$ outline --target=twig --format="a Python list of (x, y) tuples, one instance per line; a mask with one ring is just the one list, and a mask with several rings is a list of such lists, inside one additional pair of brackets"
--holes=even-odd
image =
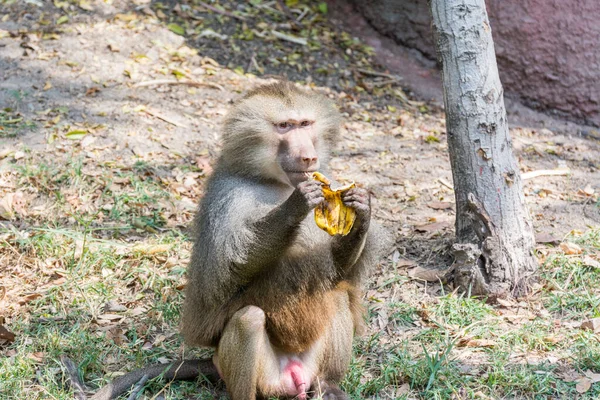
[(150, 115), (160, 119), (175, 126), (183, 128), (188, 128), (187, 126), (171, 119), (155, 111), (147, 109), (142, 110)]
[(448, 182), (443, 178), (438, 178), (438, 182), (447, 188), (451, 190), (454, 190), (454, 188), (452, 184)]
[(379, 72), (367, 70), (368, 69), (357, 68), (356, 71), (365, 75), (381, 77), (385, 77), (391, 79), (397, 80), (401, 80), (402, 78), (390, 74)]
[(297, 23), (301, 23), (302, 19), (307, 15), (310, 9), (307, 6), (300, 14), (296, 20)]
[(145, 383), (148, 381), (149, 377), (146, 373), (142, 377), (136, 384), (131, 391), (129, 396), (127, 400), (136, 400), (140, 392), (144, 387)]
[(568, 175), (572, 172), (568, 169), (556, 169), (552, 170), (540, 170), (532, 171), (521, 174), (521, 178), (524, 180), (531, 179), (542, 176), (561, 176)]
[(390, 84), (397, 84), (399, 83), (401, 79), (388, 79), (390, 80), (379, 81), (381, 82), (376, 82), (372, 83), (372, 86), (375, 87), (379, 87), (384, 86)]
[(290, 23), (292, 27), (297, 28), (299, 27), (292, 13), (283, 0), (277, 0), (277, 2), (279, 6), (285, 15), (290, 21)]
[(275, 30), (272, 30), (271, 33), (276, 37), (280, 39), (292, 42), (298, 44), (303, 45), (307, 45), (308, 43), (307, 39), (305, 38), (300, 38), (295, 36), (289, 35), (279, 32)]
[(73, 361), (65, 355), (61, 355), (60, 358), (61, 362), (65, 369), (68, 375), (70, 385), (73, 390), (75, 399), (80, 400), (86, 400), (87, 398), (85, 392), (86, 390), (84, 385), (80, 379), (79, 376), (77, 367)]
[(209, 10), (222, 15), (236, 19), (243, 21), (246, 21), (246, 18), (239, 16), (227, 11), (219, 9), (206, 3), (202, 1), (197, 1), (197, 4)]
[(167, 79), (158, 79), (154, 80), (139, 82), (133, 85), (133, 87), (143, 87), (157, 85), (183, 85), (195, 87), (208, 87), (224, 91), (224, 89), (222, 86), (215, 83), (206, 82), (188, 81), (182, 81)]
[(274, 1), (272, 1), (267, 3), (253, 4), (253, 6), (259, 9), (267, 10), (281, 15), (284, 15), (283, 11), (280, 10), (272, 7), (276, 2)]

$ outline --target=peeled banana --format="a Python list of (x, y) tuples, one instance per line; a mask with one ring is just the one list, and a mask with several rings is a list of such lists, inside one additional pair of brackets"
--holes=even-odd
[(322, 183), (322, 189), (325, 200), (315, 208), (314, 215), (315, 221), (317, 225), (331, 235), (340, 235), (345, 236), (350, 232), (353, 226), (356, 216), (355, 210), (345, 205), (340, 196), (346, 191), (355, 187), (355, 182), (333, 189), (332, 182), (322, 174), (318, 172), (313, 172), (312, 178)]

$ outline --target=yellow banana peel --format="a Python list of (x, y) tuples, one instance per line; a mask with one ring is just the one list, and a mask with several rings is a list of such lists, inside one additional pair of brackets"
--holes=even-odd
[(355, 210), (345, 205), (342, 200), (341, 195), (346, 191), (355, 187), (355, 182), (333, 189), (331, 188), (332, 182), (322, 174), (318, 172), (313, 172), (312, 178), (322, 183), (322, 189), (325, 200), (315, 208), (314, 215), (316, 225), (328, 233), (333, 236), (337, 234), (344, 236), (350, 232), (356, 219), (356, 215)]

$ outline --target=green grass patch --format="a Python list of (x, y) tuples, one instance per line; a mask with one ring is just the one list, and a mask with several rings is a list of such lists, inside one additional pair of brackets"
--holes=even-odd
[(600, 317), (600, 269), (594, 266), (586, 264), (584, 258), (586, 254), (594, 254), (600, 251), (600, 230), (591, 230), (580, 236), (566, 239), (573, 242), (581, 247), (584, 253), (580, 255), (567, 255), (560, 253), (552, 255), (542, 266), (542, 277), (546, 281), (544, 303), (548, 310), (555, 313), (563, 318), (575, 319)]
[(0, 111), (0, 138), (12, 138), (22, 133), (35, 128), (36, 124), (32, 121), (28, 120), (19, 113), (10, 108), (5, 108)]

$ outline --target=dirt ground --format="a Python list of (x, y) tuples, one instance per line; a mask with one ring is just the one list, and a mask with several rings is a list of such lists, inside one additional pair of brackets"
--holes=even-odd
[[(331, 161), (331, 169), (338, 180), (352, 180), (372, 190), (376, 217), (396, 238), (396, 255), (408, 266), (442, 267), (450, 262), (446, 251), (453, 238), (454, 202), (443, 115), (439, 104), (408, 96), (402, 78), (382, 65), (377, 53), (327, 21), (324, 11), (306, 6), (306, 18), (313, 18), (311, 35), (320, 39), (321, 46), (279, 38), (270, 33), (271, 27), (297, 39), (302, 38), (274, 3), (221, 2), (230, 10), (239, 10), (246, 20), (232, 19), (186, 2), (113, 1), (45, 2), (34, 0), (26, 2), (5, 2), (0, 15), (0, 168), (0, 223), (18, 229), (41, 225), (76, 226), (78, 222), (71, 214), (54, 212), (50, 193), (63, 190), (31, 176), (9, 172), (47, 165), (75, 169), (82, 177), (101, 180), (112, 171), (134, 170), (157, 179), (178, 195), (168, 207), (166, 227), (186, 230), (202, 192), (202, 185), (219, 150), (219, 126), (230, 104), (246, 90), (273, 77), (285, 76), (325, 93), (337, 102), (344, 116), (343, 138)], [(567, 175), (535, 177), (525, 180), (524, 189), (540, 243), (559, 242), (570, 232), (600, 226), (600, 143), (590, 139), (554, 132), (546, 128), (514, 127), (511, 131), (515, 151), (523, 173), (542, 170), (568, 170)], [(104, 208), (97, 190), (86, 193), (65, 190), (62, 194), (74, 211), (94, 213)], [(119, 220), (96, 216), (92, 226), (119, 226)], [(392, 271), (378, 271), (375, 281), (387, 279)], [(111, 176), (112, 185), (124, 184)]]
[[(115, 2), (110, 6), (103, 3), (91, 13), (80, 9), (65, 27), (40, 25), (39, 20), (51, 19), (51, 12), (33, 4), (14, 6), (1, 24), (0, 103), (25, 125), (16, 134), (10, 134), (10, 125), (0, 136), (4, 157), (17, 150), (52, 151), (58, 147), (65, 151), (81, 146), (99, 160), (155, 160), (175, 154), (191, 160), (200, 155), (214, 157), (218, 149), (219, 124), (230, 103), (242, 92), (259, 83), (259, 78), (238, 75), (221, 65), (228, 60), (234, 68), (257, 54), (268, 52), (264, 40), (234, 52), (214, 37), (201, 43), (192, 43), (156, 23), (144, 21), (153, 17), (143, 13), (150, 7), (137, 5), (139, 19), (123, 16), (130, 4)], [(348, 92), (340, 90), (347, 80), (347, 72), (357, 68), (352, 60), (342, 62), (320, 50), (309, 56), (325, 69), (333, 63), (339, 66), (317, 82), (338, 90), (326, 89), (339, 103), (346, 116), (344, 139), (331, 164), (338, 177), (354, 180), (371, 187), (380, 203), (376, 217), (393, 224), (399, 237), (445, 235), (451, 231), (453, 211), (432, 209), (430, 202), (452, 202), (451, 176), (446, 149), (443, 114), (420, 103), (404, 103), (388, 94), (368, 93), (358, 85)], [(547, 129), (513, 128), (512, 133), (515, 150), (523, 172), (567, 167), (571, 173), (566, 176), (534, 178), (526, 181), (525, 190), (538, 233), (561, 236), (573, 229), (582, 229), (600, 223), (598, 208), (592, 199), (600, 188), (599, 142), (554, 133)], [(138, 83), (155, 79), (173, 79), (182, 75), (220, 88), (159, 85), (135, 88)], [(265, 60), (264, 75), (284, 75), (307, 82), (315, 71), (298, 72), (297, 68), (281, 63), (270, 68)], [(95, 132), (84, 141), (59, 140), (70, 131), (82, 129)], [(414, 227), (434, 221), (445, 224), (439, 231), (423, 233)], [(271, 57), (298, 51), (296, 44), (285, 42)], [(44, 34), (28, 33), (37, 26), (49, 32)]]

